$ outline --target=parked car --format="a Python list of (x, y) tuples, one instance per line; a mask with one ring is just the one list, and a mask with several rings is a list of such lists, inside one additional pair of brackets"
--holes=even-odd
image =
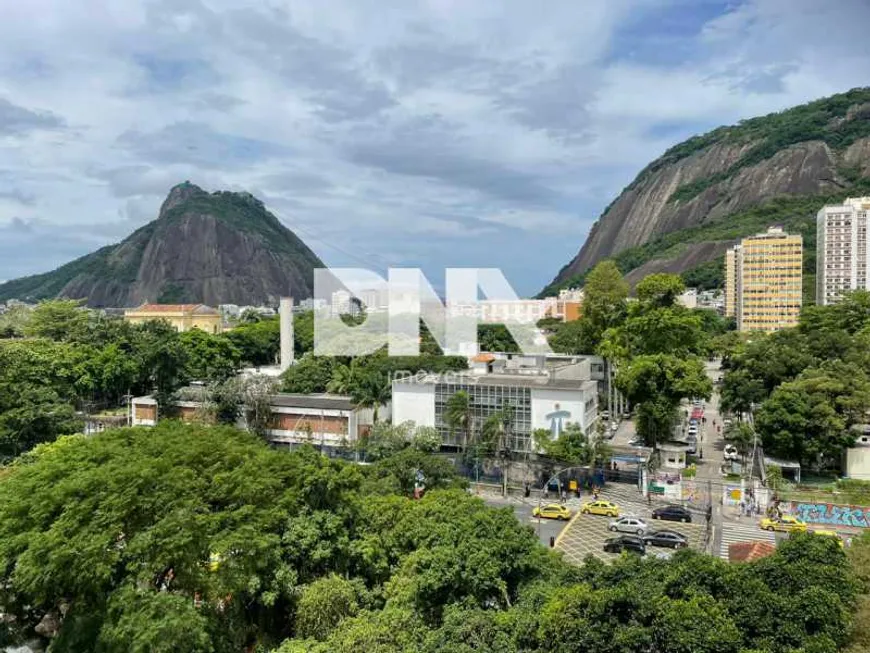
[(807, 524), (795, 516), (785, 515), (780, 518), (768, 518), (762, 519), (758, 526), (764, 530), (771, 531), (790, 532), (806, 532), (807, 528)]
[(619, 426), (618, 422), (614, 422), (616, 421), (612, 422), (610, 427), (612, 432), (616, 432), (617, 431)]
[(609, 530), (613, 532), (618, 532), (633, 533), (641, 537), (647, 531), (648, 527), (645, 521), (641, 518), (630, 516), (624, 516), (617, 519), (612, 520), (609, 525)]
[(725, 460), (738, 460), (739, 456), (738, 451), (736, 446), (729, 444), (724, 447), (723, 454)]
[(645, 446), (643, 440), (639, 439), (634, 439), (628, 442), (628, 446), (633, 447), (641, 447)]
[(570, 519), (572, 513), (567, 507), (555, 503), (551, 504), (548, 504), (542, 507), (535, 507), (532, 513), (534, 517), (539, 517), (551, 519), (567, 520)]
[(636, 536), (625, 535), (621, 536), (609, 538), (604, 542), (603, 551), (613, 553), (619, 553), (625, 550), (643, 555), (646, 553), (646, 547), (642, 539)]
[(620, 509), (618, 505), (612, 502), (604, 500), (598, 500), (596, 501), (584, 503), (581, 508), (581, 512), (584, 514), (591, 514), (611, 517), (614, 518), (618, 517)]
[(688, 539), (683, 535), (675, 531), (669, 530), (657, 530), (646, 534), (643, 538), (646, 545), (678, 549), (688, 547)]
[(692, 516), (688, 509), (681, 506), (671, 505), (673, 506), (666, 506), (654, 509), (652, 512), (653, 519), (672, 521), (677, 521), (685, 523), (688, 523), (692, 521)]

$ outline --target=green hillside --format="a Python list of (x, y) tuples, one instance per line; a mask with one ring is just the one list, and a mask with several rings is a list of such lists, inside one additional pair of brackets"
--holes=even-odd
[[(727, 216), (715, 221), (663, 235), (644, 245), (624, 250), (612, 258), (624, 275), (653, 259), (670, 259), (676, 257), (691, 244), (705, 242), (734, 240), (764, 231), (768, 226), (779, 225), (790, 233), (801, 233), (804, 245), (804, 289), (805, 301), (813, 301), (816, 258), (816, 233), (815, 218), (819, 209), (825, 205), (838, 202), (846, 197), (870, 194), (870, 179), (862, 178), (841, 191), (824, 195), (779, 197), (745, 211)], [(724, 261), (722, 257), (682, 273), (687, 285), (705, 289), (722, 287), (724, 283)], [(563, 288), (582, 286), (585, 279), (585, 273), (546, 287), (539, 296), (553, 295)]]

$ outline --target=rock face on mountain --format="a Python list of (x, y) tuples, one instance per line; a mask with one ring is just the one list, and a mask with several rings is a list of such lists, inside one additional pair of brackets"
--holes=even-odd
[(173, 188), (164, 202), (157, 219), (139, 229), (119, 244), (106, 247), (48, 273), (11, 281), (0, 285), (0, 299), (36, 300), (53, 297), (84, 299), (91, 307), (130, 307), (146, 302), (256, 305), (277, 302), (278, 298), (289, 294), (298, 299), (311, 297), (313, 289), (313, 268), (324, 266), (319, 258), (256, 199), (248, 193), (206, 192), (188, 181)]
[[(825, 196), (846, 191), (862, 178), (870, 177), (870, 87), (834, 96), (776, 114), (745, 121), (736, 126), (720, 128), (677, 145), (646, 167), (607, 209), (594, 226), (578, 255), (559, 272), (553, 284), (563, 283), (581, 274), (601, 260), (649, 243), (666, 234), (715, 223), (727, 222), (729, 217), (781, 196)], [(689, 256), (686, 261), (696, 264), (705, 262)], [(719, 255), (719, 247), (709, 249), (710, 255)], [(678, 266), (663, 266), (678, 271), (686, 270)]]

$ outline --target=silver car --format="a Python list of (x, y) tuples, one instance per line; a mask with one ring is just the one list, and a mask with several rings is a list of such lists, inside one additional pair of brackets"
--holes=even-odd
[(646, 533), (648, 527), (645, 521), (639, 517), (629, 516), (623, 516), (613, 520), (609, 523), (609, 530), (613, 532), (621, 532), (634, 534), (641, 536)]

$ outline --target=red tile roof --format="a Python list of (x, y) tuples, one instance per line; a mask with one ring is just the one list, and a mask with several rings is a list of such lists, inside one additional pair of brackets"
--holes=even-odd
[(776, 548), (775, 544), (765, 541), (754, 541), (750, 542), (742, 542), (729, 545), (728, 554), (729, 562), (749, 562), (763, 558), (768, 556), (775, 552)]
[(495, 356), (490, 353), (481, 353), (474, 356), (471, 360), (474, 362), (482, 362), (486, 363), (491, 362), (495, 360)]

